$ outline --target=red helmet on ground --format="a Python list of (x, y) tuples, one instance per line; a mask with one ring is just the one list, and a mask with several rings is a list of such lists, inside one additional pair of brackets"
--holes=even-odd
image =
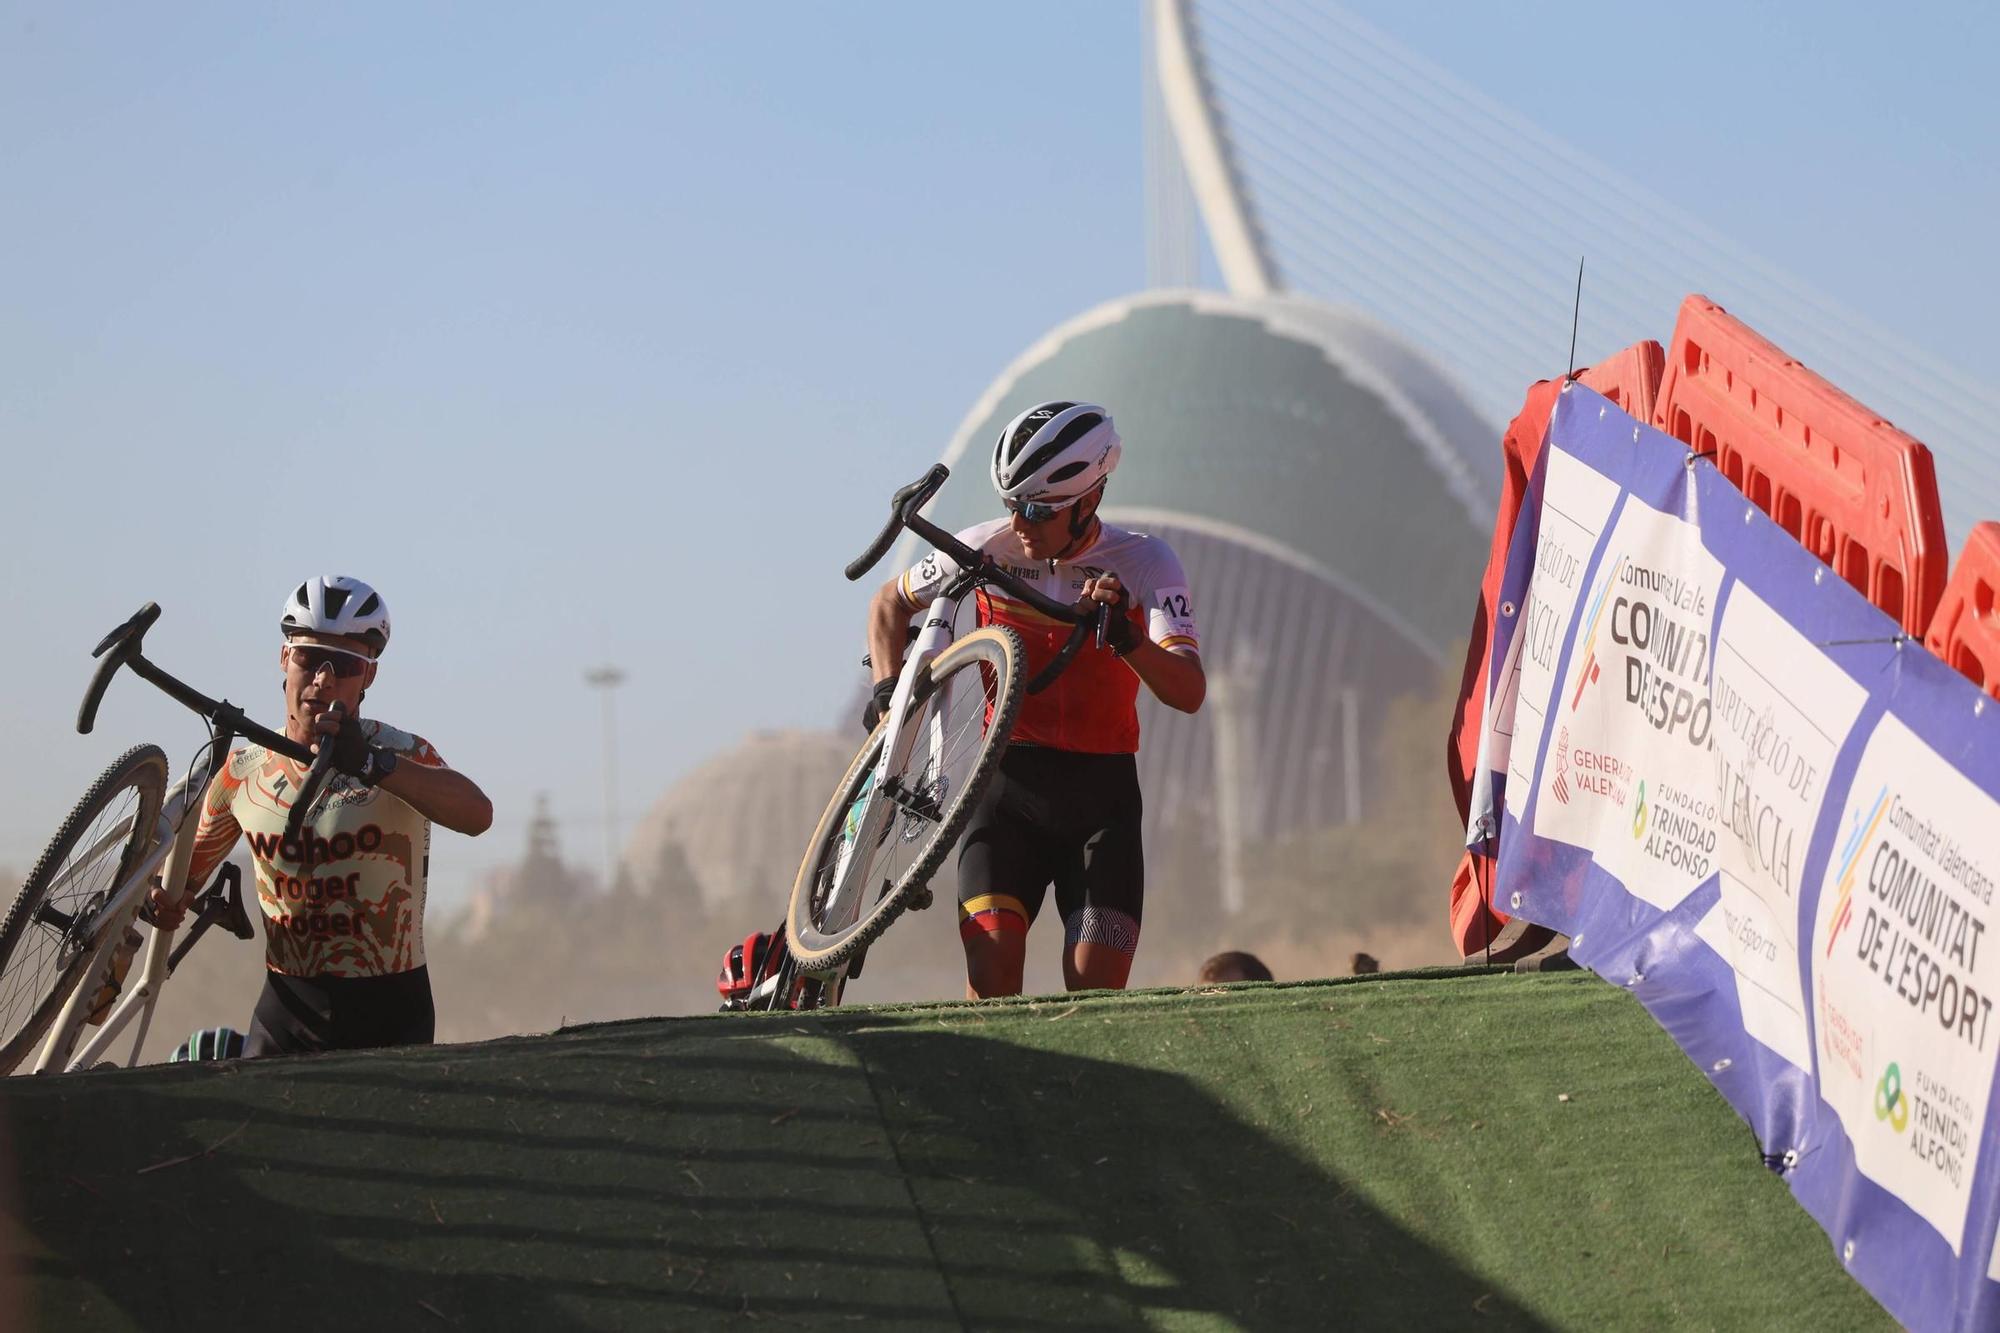
[(758, 930), (727, 951), (716, 982), (718, 991), (726, 1003), (745, 1000), (758, 981), (774, 971), (784, 956), (783, 938)]

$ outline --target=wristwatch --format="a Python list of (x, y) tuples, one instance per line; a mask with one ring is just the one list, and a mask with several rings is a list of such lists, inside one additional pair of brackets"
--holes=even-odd
[(380, 747), (370, 746), (358, 777), (368, 785), (379, 785), (381, 781), (394, 772), (400, 761), (400, 757), (395, 751)]

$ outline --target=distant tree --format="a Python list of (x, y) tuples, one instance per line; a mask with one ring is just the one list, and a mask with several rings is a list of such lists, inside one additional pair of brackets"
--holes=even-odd
[(666, 838), (661, 842), (657, 857), (632, 886), (639, 896), (656, 901), (676, 911), (706, 917), (703, 887), (683, 846), (677, 838)]
[(548, 795), (538, 792), (526, 832), (526, 845), (522, 860), (504, 873), (499, 895), (508, 905), (516, 907), (528, 902), (543, 902), (558, 906), (570, 903), (587, 894), (590, 888), (586, 877), (563, 861), (560, 850), (558, 825), (551, 812)]
[(712, 940), (699, 881), (680, 843), (668, 839), (650, 867), (621, 866), (612, 886), (599, 888), (588, 873), (564, 862), (546, 797), (538, 798), (521, 861), (494, 874), (481, 909), (463, 914), (434, 932), (429, 944), (442, 1038), (460, 1040), (553, 1029), (563, 1024), (709, 1009), (720, 948)]

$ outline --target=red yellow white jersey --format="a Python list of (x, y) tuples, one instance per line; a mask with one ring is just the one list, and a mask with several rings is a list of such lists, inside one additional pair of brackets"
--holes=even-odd
[[(1170, 650), (1198, 653), (1199, 637), (1190, 589), (1179, 559), (1163, 539), (1102, 523), (1090, 545), (1060, 561), (1031, 561), (1004, 516), (956, 533), (960, 542), (991, 557), (1012, 574), (1061, 603), (1078, 601), (1086, 579), (1115, 574), (1131, 599), (1128, 613), (1145, 637)], [(1039, 695), (1023, 695), (1011, 741), (1087, 753), (1136, 753), (1139, 743), (1136, 673), (1109, 650), (1088, 642), (1055, 683)], [(996, 588), (982, 588), (976, 593), (979, 624), (1004, 625), (1016, 631), (1026, 648), (1026, 674), (1031, 679), (1066, 642), (1071, 626), (1048, 618)], [(899, 591), (911, 608), (927, 607), (960, 571), (957, 561), (934, 551), (900, 577)]]

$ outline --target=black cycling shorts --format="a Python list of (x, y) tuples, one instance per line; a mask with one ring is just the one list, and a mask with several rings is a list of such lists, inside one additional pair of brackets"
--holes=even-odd
[(1010, 914), (1023, 928), (1034, 920), (1051, 883), (1067, 941), (1111, 944), (1129, 955), (1136, 949), (1143, 907), (1144, 863), (1141, 835), (1142, 798), (1133, 754), (1089, 754), (1016, 744), (1004, 751), (996, 777), (984, 792), (968, 826), (958, 855), (961, 929), (1008, 929)]
[(376, 977), (296, 976), (269, 971), (254, 1012), (243, 1054), (251, 1057), (432, 1043), (436, 1015), (426, 966), (404, 972)]

